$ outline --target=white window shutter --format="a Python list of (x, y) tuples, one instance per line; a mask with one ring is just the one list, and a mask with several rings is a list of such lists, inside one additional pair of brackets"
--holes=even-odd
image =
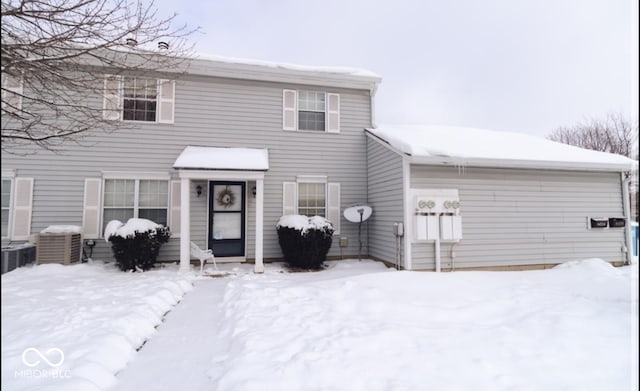
[(84, 186), (83, 215), (82, 226), (83, 234), (86, 239), (96, 239), (100, 237), (101, 196), (102, 179), (96, 178), (86, 178)]
[(2, 94), (2, 109), (11, 112), (16, 112), (22, 110), (23, 77), (11, 75), (6, 72), (2, 72), (2, 85), (3, 89)]
[(340, 188), (340, 183), (328, 183), (327, 200), (327, 219), (333, 223), (334, 231), (334, 235), (340, 234), (341, 218), (341, 211)]
[(174, 123), (175, 101), (175, 80), (167, 80), (161, 79), (159, 81), (159, 85), (158, 92), (159, 90), (158, 103), (158, 116), (157, 118), (159, 123)]
[(283, 90), (283, 130), (297, 130), (297, 91), (293, 90)]
[(103, 107), (103, 118), (107, 120), (117, 120), (121, 119), (121, 77), (116, 75), (105, 75)]
[(297, 182), (283, 182), (283, 215), (297, 214), (297, 206), (298, 202), (297, 191)]
[(340, 133), (340, 95), (335, 93), (327, 93), (327, 100), (328, 101), (327, 108), (327, 133)]
[(171, 191), (170, 210), (170, 214), (169, 223), (171, 231), (172, 237), (180, 237), (181, 203), (181, 180), (171, 181)]
[(13, 209), (13, 215), (11, 220), (12, 226), (10, 231), (11, 233), (11, 240), (28, 240), (31, 233), (31, 221), (32, 213), (33, 191), (34, 179), (17, 177), (14, 182), (15, 186)]

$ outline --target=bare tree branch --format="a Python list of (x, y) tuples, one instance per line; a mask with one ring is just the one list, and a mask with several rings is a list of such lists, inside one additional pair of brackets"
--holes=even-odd
[[(176, 15), (165, 18), (159, 17), (153, 1), (133, 0), (2, 0), (1, 17), (1, 45), (3, 78), (2, 89), (2, 150), (10, 153), (17, 147), (33, 144), (52, 151), (67, 142), (78, 142), (87, 130), (112, 131), (122, 126), (122, 122), (103, 119), (102, 97), (104, 86), (104, 74), (135, 74), (161, 71), (179, 73), (184, 72), (193, 47), (188, 44), (187, 37), (197, 30), (184, 26), (172, 27)], [(21, 87), (17, 89), (5, 86), (5, 76), (21, 80)], [(160, 41), (169, 43), (169, 48), (161, 50), (157, 46)], [(129, 37), (137, 42), (136, 46), (126, 45)]]
[(610, 113), (602, 119), (590, 118), (582, 122), (571, 127), (561, 127), (553, 131), (547, 138), (551, 140), (560, 142), (588, 149), (618, 154), (637, 159), (637, 149), (634, 148), (638, 138), (638, 123), (633, 124), (620, 113)]

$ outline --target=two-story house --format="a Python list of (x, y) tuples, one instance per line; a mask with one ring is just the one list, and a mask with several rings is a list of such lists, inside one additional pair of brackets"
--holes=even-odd
[[(342, 68), (319, 68), (251, 61), (201, 57), (191, 60), (187, 72), (121, 74), (105, 68), (102, 93), (86, 97), (103, 110), (106, 118), (124, 125), (114, 132), (90, 131), (80, 144), (71, 143), (58, 153), (40, 149), (36, 154), (2, 154), (2, 245), (23, 242), (50, 225), (81, 225), (84, 240), (96, 240), (93, 259), (112, 259), (110, 247), (104, 240), (104, 226), (113, 219), (146, 218), (170, 227), (173, 237), (160, 253), (160, 261), (180, 261), (181, 270), (189, 269), (191, 240), (203, 248), (212, 248), (218, 261), (255, 262), (255, 272), (263, 271), (263, 260), (282, 259), (275, 226), (282, 214), (322, 215), (334, 223), (335, 235), (329, 257), (351, 257), (359, 253), (358, 226), (344, 219), (343, 211), (353, 205), (367, 203), (374, 212), (363, 228), (364, 255), (410, 270), (443, 270), (459, 268), (500, 268), (543, 267), (594, 256), (616, 263), (630, 260), (628, 182), (638, 163), (624, 157), (572, 147), (529, 136), (479, 130), (433, 127), (374, 126), (374, 95), (382, 78), (368, 71)], [(7, 89), (21, 90), (20, 82), (2, 79)]]
[[(192, 59), (187, 73), (123, 76), (104, 71), (104, 96), (87, 97), (104, 106), (106, 118), (130, 124), (112, 133), (92, 131), (78, 145), (71, 143), (57, 153), (41, 149), (35, 154), (2, 154), (3, 201), (2, 222), (3, 241), (23, 241), (50, 225), (77, 225), (82, 227), (84, 240), (95, 239), (93, 258), (111, 259), (110, 245), (102, 240), (105, 225), (112, 219), (146, 218), (171, 227), (172, 239), (162, 249), (159, 260), (180, 260), (183, 268), (188, 268), (190, 241), (214, 251), (218, 261), (253, 261), (257, 272), (262, 271), (264, 258), (281, 258), (275, 226), (281, 215), (291, 213), (324, 216), (334, 222), (337, 236), (355, 237), (358, 227), (342, 223), (341, 212), (349, 204), (366, 202), (366, 146), (364, 129), (372, 125), (373, 99), (380, 77), (368, 71), (337, 68), (317, 68), (215, 58)], [(353, 240), (339, 248), (337, 239), (329, 256), (357, 254), (357, 243)]]

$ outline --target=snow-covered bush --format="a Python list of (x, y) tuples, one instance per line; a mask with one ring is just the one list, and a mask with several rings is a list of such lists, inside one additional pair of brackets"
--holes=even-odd
[(146, 219), (139, 219), (131, 218), (124, 224), (117, 220), (113, 220), (108, 223), (105, 229), (105, 239), (110, 242), (116, 263), (122, 271), (146, 271), (153, 267), (156, 261), (161, 245), (168, 242), (171, 234), (168, 228), (162, 225)]
[(281, 217), (276, 226), (280, 246), (282, 250), (285, 262), (292, 267), (307, 269), (320, 269), (322, 266), (331, 247), (332, 241), (332, 236), (334, 231), (332, 223), (324, 218), (319, 216), (310, 217), (299, 215), (286, 215)]

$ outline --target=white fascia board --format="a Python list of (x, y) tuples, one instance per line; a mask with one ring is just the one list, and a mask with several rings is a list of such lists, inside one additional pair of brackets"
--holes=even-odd
[(438, 166), (475, 167), (508, 168), (536, 169), (555, 170), (583, 171), (616, 172), (624, 172), (637, 170), (637, 166), (622, 164), (575, 162), (534, 161), (528, 160), (488, 159), (470, 158), (472, 159), (431, 156), (411, 156), (411, 163)]
[(264, 180), (264, 171), (243, 171), (239, 170), (235, 171), (231, 170), (190, 170), (178, 169), (178, 174), (180, 178), (214, 180), (224, 179), (237, 180)]

